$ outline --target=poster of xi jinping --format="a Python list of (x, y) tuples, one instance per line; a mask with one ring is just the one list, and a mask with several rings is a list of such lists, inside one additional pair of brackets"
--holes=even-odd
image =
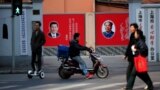
[(129, 25), (128, 14), (124, 13), (126, 14), (96, 14), (96, 45), (102, 46), (111, 45), (127, 45), (129, 40)]
[(46, 42), (45, 46), (56, 46), (60, 44), (67, 45), (69, 45), (69, 41), (73, 38), (73, 34), (77, 32), (81, 33), (80, 34), (80, 44), (83, 45), (84, 45), (85, 38), (85, 34), (84, 31), (85, 27), (84, 27), (85, 22), (84, 18), (85, 20), (84, 14), (52, 14), (54, 15), (50, 14), (52, 15), (43, 15), (43, 26), (44, 24), (43, 28), (46, 38)]

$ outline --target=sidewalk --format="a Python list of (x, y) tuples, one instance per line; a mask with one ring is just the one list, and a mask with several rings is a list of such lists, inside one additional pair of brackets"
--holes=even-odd
[[(129, 63), (125, 60), (123, 60), (123, 56), (102, 56), (103, 60), (103, 63), (107, 65), (111, 73), (117, 73), (121, 72), (124, 73), (126, 72), (126, 68), (128, 64)], [(59, 62), (56, 56), (49, 56), (51, 57), (45, 56), (47, 57), (43, 57), (43, 62), (44, 62), (43, 66), (43, 70), (48, 73), (56, 73), (58, 68), (61, 63), (60, 60)], [(22, 62), (18, 63), (20, 62), (16, 62), (16, 65), (14, 66), (16, 66), (13, 73), (27, 73), (27, 70), (31, 69), (30, 65), (30, 61), (24, 61), (22, 65)], [(149, 71), (160, 71), (160, 62), (149, 62)], [(11, 66), (9, 67), (0, 67), (0, 74), (11, 73), (12, 73)], [(91, 69), (92, 65), (91, 61), (88, 56), (84, 56), (82, 57), (84, 61), (85, 60), (86, 63), (89, 69), (90, 67)]]

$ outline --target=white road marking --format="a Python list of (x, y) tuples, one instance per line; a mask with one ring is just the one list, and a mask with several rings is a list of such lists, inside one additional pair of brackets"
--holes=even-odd
[[(144, 85), (138, 85), (140, 86), (135, 86), (134, 89), (144, 88), (146, 86)], [(160, 85), (160, 82), (154, 82), (153, 85)], [(115, 89), (118, 90), (123, 90), (121, 89)]]
[(55, 88), (49, 89), (45, 89), (48, 90), (62, 90), (74, 88), (81, 87), (89, 85), (89, 83), (80, 83), (82, 84), (77, 84), (65, 86)]
[(13, 85), (15, 86), (12, 85), (10, 86), (1, 86), (0, 89), (1, 90), (13, 88), (17, 87), (17, 85)]
[[(57, 84), (44, 84), (44, 85), (40, 85), (40, 86), (25, 87), (27, 88), (21, 89), (21, 90), (45, 90), (43, 88), (46, 88), (46, 87), (49, 88), (50, 87), (56, 86)], [(45, 89), (46, 90), (46, 89)]]
[(8, 82), (0, 82), (0, 84), (3, 84)]
[[(133, 89), (136, 89), (144, 87), (144, 85), (139, 85), (141, 86), (137, 86)], [(160, 82), (154, 82), (153, 85), (160, 85)]]
[(95, 90), (100, 89), (109, 88), (122, 85), (125, 85), (127, 83), (115, 83), (111, 84), (107, 84), (109, 85), (105, 84), (107, 85), (97, 86), (90, 88), (82, 89), (85, 90)]
[[(123, 83), (114, 83), (103, 85), (105, 84), (101, 85), (96, 85), (96, 83), (81, 83), (73, 84), (75, 83), (71, 84), (68, 85), (64, 84), (60, 86), (56, 87), (53, 87), (57, 85), (55, 84), (51, 84), (36, 86), (25, 88), (20, 90), (61, 90), (72, 89), (79, 90), (75, 88), (83, 87), (86, 89), (81, 89), (84, 90), (94, 90), (103, 89), (114, 88), (112, 87), (117, 88), (115, 87), (120, 88), (117, 86), (121, 86), (124, 85), (122, 86), (126, 85), (126, 82), (121, 82)], [(0, 87), (0, 90), (7, 89), (12, 89), (18, 87), (18, 85), (13, 85), (15, 86), (11, 85), (9, 86), (4, 86)], [(139, 85), (134, 86), (134, 89), (142, 88), (145, 87), (145, 84), (140, 84), (142, 85), (137, 86)], [(155, 82), (152, 84), (156, 85), (160, 85), (160, 82)], [(117, 90), (122, 90), (123, 87), (119, 89), (114, 89)], [(88, 87), (89, 84), (90, 87)], [(85, 88), (86, 85), (87, 87)]]

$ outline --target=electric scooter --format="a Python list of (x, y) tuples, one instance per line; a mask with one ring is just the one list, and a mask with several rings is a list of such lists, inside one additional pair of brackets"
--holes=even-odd
[(45, 75), (46, 74), (42, 71), (39, 71), (38, 73), (37, 65), (35, 63), (35, 67), (36, 71), (34, 73), (33, 70), (28, 70), (28, 71), (27, 75), (29, 79), (32, 79), (32, 77), (39, 77), (40, 79), (44, 79)]
[[(69, 79), (72, 75), (76, 74), (80, 74), (84, 75), (84, 74), (80, 68), (79, 65), (79, 63), (74, 60), (70, 59), (69, 60), (67, 56), (66, 58), (67, 54), (66, 54), (68, 51), (68, 47), (63, 46), (59, 46), (58, 49), (58, 60), (60, 60), (62, 62), (60, 66), (59, 67), (58, 72), (59, 76), (63, 79)], [(92, 47), (92, 52), (89, 52), (89, 55), (91, 60), (93, 64), (93, 67), (90, 69), (88, 69), (88, 73), (89, 72), (93, 74), (95, 74), (98, 76), (96, 77), (103, 78), (107, 78), (109, 74), (109, 71), (107, 65), (104, 65), (102, 62), (103, 60), (100, 55), (94, 52), (93, 48)]]

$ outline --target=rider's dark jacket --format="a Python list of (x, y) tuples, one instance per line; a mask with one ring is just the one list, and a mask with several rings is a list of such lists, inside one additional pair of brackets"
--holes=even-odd
[(80, 51), (83, 50), (88, 50), (90, 49), (85, 46), (80, 45), (78, 40), (73, 40), (71, 41), (70, 41), (69, 54), (69, 55), (71, 58), (76, 56), (80, 56)]

